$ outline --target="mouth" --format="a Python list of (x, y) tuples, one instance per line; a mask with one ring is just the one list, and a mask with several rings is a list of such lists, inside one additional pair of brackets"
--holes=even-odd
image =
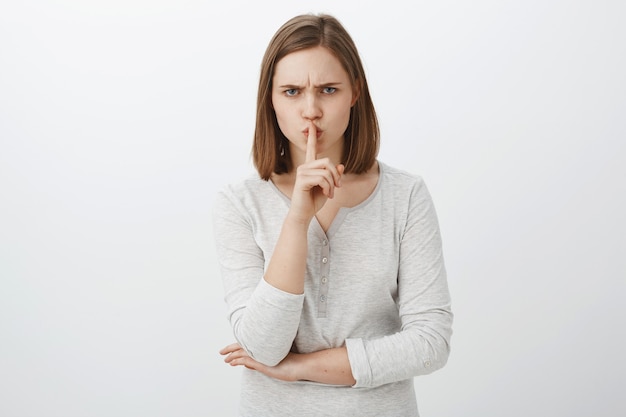
[[(319, 139), (323, 133), (323, 131), (319, 129), (316, 129), (316, 137)], [(309, 133), (309, 129), (307, 127), (303, 132), (305, 137), (308, 138)]]

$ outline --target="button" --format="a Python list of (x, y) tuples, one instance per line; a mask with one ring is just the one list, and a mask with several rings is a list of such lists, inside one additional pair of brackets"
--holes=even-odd
[(431, 366), (431, 364), (430, 360), (426, 360), (425, 362), (424, 360), (424, 366), (427, 368)]
[(322, 242), (322, 243), (325, 247), (328, 243), (328, 242), (325, 238)]
[(323, 276), (321, 280), (322, 284), (325, 284), (327, 281), (327, 277)]
[(320, 297), (320, 301), (323, 302), (327, 301), (326, 300), (326, 296), (325, 295), (321, 295)]
[(328, 258), (324, 257), (322, 259), (322, 263), (326, 264), (328, 262)]

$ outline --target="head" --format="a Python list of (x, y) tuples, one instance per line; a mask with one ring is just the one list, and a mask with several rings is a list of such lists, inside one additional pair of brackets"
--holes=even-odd
[(317, 47), (326, 48), (340, 63), (347, 74), (356, 97), (350, 111), (350, 118), (344, 134), (343, 154), (341, 163), (345, 164), (345, 172), (359, 174), (368, 170), (374, 163), (378, 152), (379, 142), (379, 130), (377, 118), (369, 92), (362, 63), (355, 45), (348, 33), (336, 19), (327, 15), (302, 15), (293, 18), (284, 24), (276, 33), (269, 44), (262, 61), (257, 103), (256, 124), (253, 147), (253, 161), (261, 177), (267, 181), (273, 173), (280, 174), (288, 172), (292, 169), (292, 162), (287, 139), (280, 129), (272, 103), (272, 84), (277, 63), (286, 56), (294, 52)]

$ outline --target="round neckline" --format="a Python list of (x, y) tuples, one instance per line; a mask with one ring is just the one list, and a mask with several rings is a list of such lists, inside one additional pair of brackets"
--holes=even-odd
[[(383, 175), (385, 171), (385, 165), (377, 160), (378, 172), (378, 177), (376, 185), (370, 194), (362, 201), (354, 206), (350, 207), (340, 207), (336, 217), (337, 218), (341, 212), (350, 212), (361, 208), (367, 205), (370, 201), (374, 199), (379, 192), (383, 179)], [(288, 206), (290, 205), (291, 201), (289, 197), (279, 189), (270, 177), (267, 181), (272, 189), (277, 193), (286, 204)], [(332, 223), (329, 230), (329, 232), (332, 228)]]

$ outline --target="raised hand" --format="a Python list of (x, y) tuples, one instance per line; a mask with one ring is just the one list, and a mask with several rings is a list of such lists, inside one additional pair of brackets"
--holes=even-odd
[(345, 168), (341, 164), (336, 166), (327, 158), (317, 159), (317, 129), (314, 123), (310, 122), (307, 139), (305, 162), (296, 168), (296, 177), (291, 202), (291, 209), (294, 215), (298, 216), (302, 221), (310, 221), (315, 215), (324, 205), (328, 199), (334, 197), (335, 188), (341, 186), (341, 177)]
[(341, 185), (341, 177), (345, 169), (341, 164), (336, 166), (327, 158), (317, 159), (317, 127), (310, 121), (307, 134), (307, 141), (304, 156), (301, 149), (298, 160), (303, 162), (295, 169), (295, 178), (291, 192), (291, 204), (264, 276), (265, 281), (276, 288), (292, 294), (302, 294), (304, 290), (304, 285), (308, 247), (308, 230), (312, 219), (322, 209), (329, 199), (334, 197), (335, 189)]

